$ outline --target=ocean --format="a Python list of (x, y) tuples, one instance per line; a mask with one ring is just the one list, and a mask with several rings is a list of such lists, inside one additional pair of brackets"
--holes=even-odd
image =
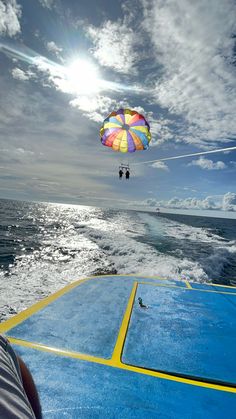
[(149, 276), (156, 275), (171, 278), (202, 282), (211, 282), (236, 286), (236, 220), (173, 214), (162, 214), (158, 216), (157, 213), (115, 209), (108, 209), (79, 205), (70, 205), (47, 203), (24, 202), (9, 200), (0, 200), (0, 322), (28, 307), (37, 301), (75, 280), (95, 275), (110, 274), (133, 274)]

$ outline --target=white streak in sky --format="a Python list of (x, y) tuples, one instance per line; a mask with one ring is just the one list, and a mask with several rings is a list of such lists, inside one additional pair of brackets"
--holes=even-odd
[[(77, 97), (78, 92), (74, 91), (73, 87), (67, 77), (68, 76), (67, 72), (68, 72), (66, 65), (62, 65), (55, 62), (43, 56), (38, 54), (34, 51), (29, 48), (25, 47), (24, 48), (20, 47), (17, 48), (7, 44), (8, 43), (0, 43), (0, 51), (13, 58), (34, 66), (39, 70), (47, 74), (51, 83), (59, 90), (65, 93), (73, 94)], [(100, 78), (99, 83), (100, 91), (112, 91), (117, 92), (130, 91), (134, 94), (141, 94), (147, 92), (138, 85), (131, 85), (129, 86), (124, 84), (106, 80)]]
[(173, 160), (190, 157), (201, 155), (211, 154), (216, 153), (228, 151), (228, 152), (231, 151), (236, 150), (236, 146), (232, 146), (234, 147), (230, 147), (219, 149), (206, 151), (193, 153), (189, 154), (182, 155), (169, 157), (153, 160), (135, 163), (134, 162), (133, 166), (135, 165), (146, 164), (151, 163), (164, 161)]

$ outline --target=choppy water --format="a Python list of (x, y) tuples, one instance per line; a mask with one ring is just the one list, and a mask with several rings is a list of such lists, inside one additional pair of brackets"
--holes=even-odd
[(190, 280), (215, 282), (236, 285), (236, 220), (186, 216), (168, 214), (159, 217), (155, 214), (135, 211), (104, 209), (93, 207), (0, 200), (0, 319), (5, 319), (74, 280), (92, 275), (117, 273), (122, 274), (158, 275), (166, 277), (183, 278), (187, 276)]

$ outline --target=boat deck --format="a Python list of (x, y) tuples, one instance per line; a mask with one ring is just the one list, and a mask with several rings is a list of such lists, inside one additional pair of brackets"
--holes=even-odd
[[(150, 278), (135, 276), (114, 276), (95, 277), (75, 282), (31, 307), (0, 325), (0, 331), (5, 333), (17, 351), (29, 366), (35, 380), (40, 396), (44, 418), (215, 418), (235, 418), (236, 406), (236, 288), (223, 286), (192, 283), (187, 281), (167, 280), (156, 277)], [(149, 308), (141, 308), (138, 303), (139, 296)]]

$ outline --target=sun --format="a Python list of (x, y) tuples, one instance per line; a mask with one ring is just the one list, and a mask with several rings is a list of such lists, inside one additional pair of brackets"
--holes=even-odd
[(68, 81), (71, 85), (72, 90), (79, 94), (90, 94), (98, 92), (100, 88), (99, 74), (98, 70), (94, 64), (88, 60), (84, 59), (76, 59), (67, 67), (66, 72), (66, 76)]

